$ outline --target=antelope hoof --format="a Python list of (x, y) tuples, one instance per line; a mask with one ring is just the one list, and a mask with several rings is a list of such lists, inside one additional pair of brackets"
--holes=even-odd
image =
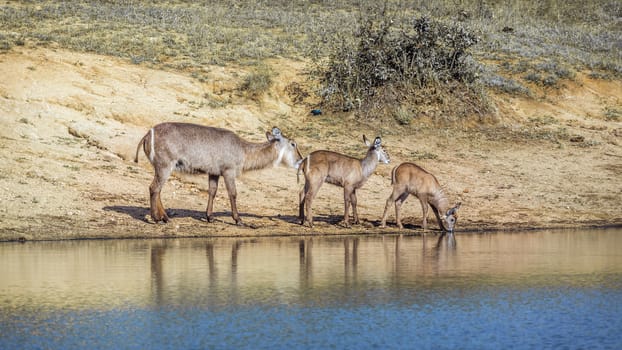
[(386, 228), (386, 222), (381, 222), (379, 227), (382, 228)]
[(152, 220), (157, 224), (157, 223), (161, 223), (163, 224), (168, 223), (169, 219), (167, 215), (165, 214), (161, 216), (159, 215), (151, 215)]
[(243, 226), (247, 226), (241, 221), (243, 220), (240, 219), (236, 220), (236, 225), (241, 227)]
[(168, 223), (169, 220), (168, 217), (164, 217), (162, 218), (158, 220), (159, 219), (154, 219), (154, 222), (157, 224), (164, 224)]
[(208, 223), (213, 223), (215, 220), (214, 216), (207, 216), (206, 218)]

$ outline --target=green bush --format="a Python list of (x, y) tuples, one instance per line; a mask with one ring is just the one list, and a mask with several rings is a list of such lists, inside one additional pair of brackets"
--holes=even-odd
[(355, 35), (354, 41), (343, 40), (333, 51), (323, 74), (321, 96), (325, 104), (344, 110), (367, 108), (395, 103), (413, 91), (457, 83), (466, 85), (474, 83), (477, 79), (477, 66), (470, 57), (468, 49), (479, 41), (475, 35), (461, 25), (447, 25), (426, 17), (415, 18), (409, 30), (397, 30), (392, 27), (393, 21), (385, 17), (378, 22), (371, 20), (366, 21)]

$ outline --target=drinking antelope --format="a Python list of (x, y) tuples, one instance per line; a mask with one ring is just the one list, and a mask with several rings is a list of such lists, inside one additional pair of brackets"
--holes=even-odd
[(266, 132), (267, 142), (255, 143), (244, 140), (229, 130), (186, 123), (163, 123), (155, 126), (142, 138), (137, 147), (135, 161), (138, 162), (138, 155), (141, 145), (154, 168), (155, 174), (154, 179), (150, 186), (150, 213), (155, 222), (168, 222), (168, 217), (161, 202), (160, 191), (173, 170), (195, 173), (205, 173), (209, 175), (209, 197), (206, 212), (208, 222), (213, 222), (213, 202), (217, 192), (219, 177), (223, 177), (230, 201), (233, 218), (238, 225), (242, 224), (237, 208), (236, 201), (237, 196), (235, 179), (241, 172), (265, 168), (271, 165), (276, 166), (282, 163), (295, 168), (302, 157), (295, 142), (285, 137), (278, 128), (274, 127), (271, 132)]
[(305, 184), (299, 195), (299, 217), (303, 226), (306, 222), (313, 228), (312, 202), (321, 186), (325, 182), (344, 188), (344, 223), (346, 227), (350, 227), (349, 216), (349, 208), (351, 204), (354, 219), (354, 223), (359, 223), (357, 208), (356, 190), (361, 188), (380, 162), (386, 163), (390, 162), (389, 156), (382, 146), (380, 137), (376, 137), (372, 145), (364, 135), (362, 138), (368, 147), (367, 155), (362, 159), (358, 159), (331, 151), (321, 150), (313, 152), (303, 159), (298, 169), (299, 174), (302, 169), (305, 177)]
[[(428, 205), (431, 206), (436, 217), (441, 230), (446, 231), (453, 232), (457, 217), (457, 212), (460, 207), (461, 203), (457, 203), (451, 208), (448, 200), (435, 176), (417, 165), (413, 163), (406, 162), (399, 165), (392, 169), (391, 181), (393, 188), (392, 194), (387, 199), (381, 223), (381, 227), (386, 227), (386, 220), (388, 216), (389, 207), (393, 204), (395, 205), (396, 219), (397, 226), (401, 229), (403, 228), (400, 215), (400, 210), (403, 203), (410, 194), (416, 196), (420, 201), (423, 213), (423, 221), (422, 226), (424, 230), (427, 229), (427, 221)], [(447, 224), (447, 228), (443, 224), (443, 220)]]

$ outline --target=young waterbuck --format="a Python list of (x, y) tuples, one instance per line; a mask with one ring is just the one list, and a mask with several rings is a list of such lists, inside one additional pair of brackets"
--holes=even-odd
[(219, 176), (223, 176), (231, 205), (231, 214), (237, 225), (242, 224), (237, 208), (235, 179), (241, 172), (283, 164), (295, 168), (302, 158), (295, 142), (285, 137), (278, 128), (274, 127), (271, 132), (266, 132), (267, 142), (261, 143), (248, 142), (226, 129), (183, 123), (163, 123), (155, 126), (142, 138), (137, 147), (135, 161), (138, 162), (138, 155), (141, 145), (154, 168), (155, 176), (150, 186), (150, 213), (155, 222), (168, 222), (168, 217), (161, 202), (160, 191), (173, 170), (194, 173), (204, 173), (209, 175), (209, 197), (206, 212), (208, 222), (213, 222), (213, 202), (217, 191)]
[(301, 161), (298, 172), (303, 171), (305, 178), (305, 184), (299, 195), (299, 217), (303, 226), (306, 222), (313, 228), (312, 202), (324, 182), (339, 186), (344, 188), (344, 223), (346, 227), (350, 227), (349, 216), (349, 208), (351, 204), (355, 223), (359, 223), (357, 208), (356, 190), (361, 188), (380, 162), (386, 163), (390, 162), (389, 156), (382, 146), (380, 137), (376, 137), (372, 145), (364, 135), (363, 139), (368, 148), (366, 156), (362, 159), (358, 159), (330, 151), (322, 150), (313, 152)]
[[(457, 220), (457, 212), (460, 207), (461, 203), (458, 203), (451, 208), (448, 200), (435, 176), (413, 163), (405, 162), (393, 168), (391, 178), (393, 189), (392, 193), (387, 200), (381, 222), (381, 227), (386, 227), (386, 220), (388, 216), (388, 212), (391, 205), (395, 204), (396, 220), (397, 225), (400, 229), (404, 227), (401, 222), (400, 211), (402, 204), (411, 193), (420, 200), (423, 213), (423, 221), (422, 226), (424, 230), (427, 229), (427, 221), (428, 205), (431, 206), (436, 217), (441, 230), (444, 231), (453, 232), (455, 224)], [(443, 224), (443, 220), (447, 224), (446, 228)]]

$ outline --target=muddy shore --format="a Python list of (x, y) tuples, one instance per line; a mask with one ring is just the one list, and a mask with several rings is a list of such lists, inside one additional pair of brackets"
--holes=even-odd
[[(293, 83), (304, 84), (303, 63), (281, 59), (270, 62), (280, 68), (276, 83), (261, 101), (249, 100), (236, 93), (241, 67), (211, 67), (206, 82), (200, 82), (183, 73), (153, 70), (113, 58), (51, 49), (18, 47), (0, 56), (0, 117), (3, 127), (0, 132), (0, 241), (77, 239), (359, 234), (422, 234), (420, 204), (411, 197), (403, 206), (405, 230), (394, 228), (394, 214), (389, 217), (387, 230), (377, 227), (389, 192), (391, 167), (412, 160), (437, 176), (452, 201), (462, 201), (456, 233), (555, 228), (622, 226), (622, 211), (618, 202), (622, 196), (622, 122), (606, 118), (603, 111), (610, 109), (622, 110), (622, 82), (614, 80), (594, 80), (580, 74), (574, 82), (541, 98), (493, 96), (498, 110), (495, 124), (474, 127), (473, 123), (436, 128), (424, 120), (404, 129), (347, 120), (337, 125), (328, 113), (313, 118), (307, 104), (292, 101), (285, 88)], [(230, 216), (228, 199), (222, 181), (215, 204), (216, 222), (206, 223), (207, 180), (204, 176), (175, 174), (163, 189), (162, 198), (172, 217), (166, 226), (149, 222), (148, 188), (154, 172), (142, 152), (137, 165), (133, 160), (137, 144), (150, 127), (163, 121), (183, 121), (232, 129), (250, 141), (263, 142), (265, 131), (276, 125), (289, 137), (295, 138), (304, 154), (317, 149), (329, 149), (361, 158), (365, 151), (361, 135), (381, 136), (391, 156), (391, 165), (380, 165), (358, 194), (361, 224), (348, 229), (339, 224), (343, 213), (343, 190), (324, 184), (315, 202), (316, 226), (312, 229), (298, 225), (298, 184), (295, 169), (276, 168), (246, 173), (238, 177), (238, 204), (245, 226), (236, 226)], [(431, 214), (429, 220), (430, 234), (440, 233)]]

